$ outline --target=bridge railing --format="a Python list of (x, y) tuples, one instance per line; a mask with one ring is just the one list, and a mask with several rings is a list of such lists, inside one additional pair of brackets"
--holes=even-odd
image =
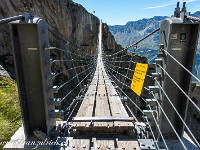
[[(97, 52), (88, 54), (84, 54), (74, 45), (68, 42), (68, 40), (60, 33), (56, 32), (52, 29), (49, 29), (47, 23), (42, 19), (37, 17), (31, 13), (26, 12), (18, 17), (7, 18), (0, 21), (1, 23), (10, 22), (13, 42), (13, 46), (15, 62), (15, 67), (18, 84), (22, 114), (25, 134), (27, 139), (33, 136), (38, 136), (38, 130), (47, 136), (42, 138), (52, 137), (52, 131), (56, 125), (56, 118), (64, 118), (68, 121), (86, 91), (93, 76), (96, 66)], [(50, 47), (48, 34), (54, 35), (58, 47)], [(61, 102), (65, 107), (64, 111), (61, 106)]]
[[(159, 46), (156, 62), (154, 64), (156, 68), (156, 73), (148, 74), (147, 73), (146, 78), (151, 78), (155, 84), (150, 86), (144, 83), (143, 91), (147, 92), (148, 97), (144, 94), (134, 97), (130, 95), (132, 77), (135, 71), (135, 67), (137, 63), (148, 64), (153, 64), (143, 61), (136, 61), (136, 50), (139, 43), (146, 38), (142, 39), (128, 47), (120, 51), (110, 55), (104, 54), (104, 59), (107, 72), (121, 95), (123, 102), (125, 97), (134, 105), (137, 110), (132, 109), (133, 113), (140, 111), (145, 121), (150, 122), (151, 137), (158, 142), (157, 149), (160, 145), (159, 140), (160, 138), (166, 149), (170, 149), (168, 143), (170, 139), (177, 138), (184, 149), (188, 149), (188, 148), (183, 141), (183, 134), (185, 130), (198, 148), (200, 148), (200, 145), (194, 130), (186, 124), (186, 117), (189, 102), (199, 114), (200, 107), (192, 100), (188, 94), (190, 85), (193, 77), (200, 84), (199, 80), (193, 73), (195, 55), (196, 55), (198, 37), (199, 33), (199, 27), (198, 18), (188, 17), (185, 7), (185, 2), (182, 11), (176, 12), (179, 8), (179, 2), (175, 12), (176, 15), (179, 13), (179, 15), (165, 20), (161, 25), (161, 27), (145, 37), (148, 37), (160, 29), (160, 35)], [(134, 52), (131, 56), (126, 52), (130, 47), (134, 47)], [(140, 52), (144, 53), (154, 50), (146, 50)], [(145, 109), (143, 104), (142, 108), (140, 102), (146, 104)], [(179, 30), (181, 25), (183, 30)], [(131, 95), (136, 95), (133, 91)], [(128, 92), (125, 87), (130, 90)], [(131, 74), (128, 74), (130, 70)], [(137, 103), (139, 99), (140, 103)], [(132, 110), (129, 107), (128, 110)], [(124, 106), (131, 107), (126, 105)]]
[[(189, 103), (194, 106), (198, 113), (200, 112), (199, 106), (189, 97), (188, 92), (192, 76), (199, 82), (200, 80), (192, 74), (194, 63), (194, 59), (196, 52), (197, 41), (199, 32), (199, 26), (198, 19), (190, 17), (186, 11), (184, 6), (182, 12), (175, 12), (175, 17), (166, 19), (160, 27), (137, 42), (120, 51), (110, 55), (103, 54), (104, 65), (118, 92), (121, 96), (121, 99), (129, 112), (135, 118), (139, 131), (138, 138), (146, 139), (153, 138), (158, 150), (160, 146), (160, 139), (164, 144), (165, 148), (169, 150), (169, 145), (166, 137), (171, 138), (170, 136), (175, 137), (179, 140), (183, 148), (187, 149), (182, 136), (185, 129), (199, 149), (200, 145), (197, 138), (186, 122), (186, 115)], [(52, 29), (48, 29), (48, 27), (44, 20), (32, 17), (28, 22), (15, 21), (11, 24), (16, 70), (20, 95), (25, 132), (27, 138), (34, 134), (34, 130), (41, 130), (51, 137), (51, 132), (55, 125), (55, 118), (64, 117), (68, 122), (83, 96), (93, 76), (96, 67), (97, 53), (84, 56), (77, 52), (77, 48), (73, 46), (63, 37), (54, 32)], [(147, 58), (136, 56), (134, 52), (131, 56), (127, 54), (127, 50), (132, 47), (136, 50), (139, 43), (158, 31), (160, 30), (160, 37), (158, 53), (156, 63), (152, 64), (145, 59)], [(149, 80), (145, 80), (143, 91), (146, 91), (140, 96), (133, 94), (131, 86), (132, 77), (135, 72), (135, 68), (138, 63), (152, 65), (156, 67), (156, 73), (153, 73), (149, 68), (146, 78), (153, 80), (155, 84), (145, 83)], [(49, 47), (48, 31), (55, 35), (69, 46), (65, 48)], [(67, 109), (61, 110), (60, 104), (66, 102)], [(68, 97), (74, 97), (74, 101), (68, 101)], [(140, 51), (144, 53), (154, 50)], [(135, 106), (135, 108), (131, 108), (131, 104)], [(177, 11), (179, 6), (175, 9)]]
[[(59, 55), (54, 56), (55, 58), (49, 60), (51, 64), (52, 72), (49, 73), (53, 81), (54, 85), (49, 87), (54, 90), (54, 98), (51, 100), (60, 105), (61, 107), (61, 103), (63, 103), (63, 105), (68, 106), (66, 109), (61, 111), (64, 112), (54, 116), (54, 117), (61, 118), (68, 120), (70, 119), (66, 119), (66, 117), (70, 117), (71, 110), (76, 103), (81, 101), (76, 100), (82, 98), (84, 98), (83, 97), (92, 78), (96, 67), (96, 59), (97, 55), (96, 54), (92, 55), (86, 55), (84, 56), (76, 53), (69, 50), (64, 50), (59, 48), (53, 47), (48, 47), (50, 48), (46, 48), (46, 50), (55, 51), (53, 52), (60, 55), (58, 56)], [(61, 56), (61, 58), (57, 58), (57, 57)]]

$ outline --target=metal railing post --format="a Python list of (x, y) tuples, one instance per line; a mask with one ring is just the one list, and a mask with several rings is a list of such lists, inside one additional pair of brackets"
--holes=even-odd
[(52, 129), (55, 124), (55, 120), (50, 117), (50, 111), (54, 109), (54, 107), (50, 100), (53, 98), (53, 91), (48, 87), (52, 85), (52, 81), (48, 73), (51, 72), (51, 68), (49, 58), (50, 60), (50, 52), (45, 49), (49, 47), (48, 28), (46, 23), (43, 19), (39, 18), (35, 18), (27, 23), (20, 21), (16, 21), (11, 23), (11, 33), (13, 41), (14, 56), (15, 62), (15, 67), (18, 85), (19, 94), (21, 106), (22, 115), (23, 119), (23, 123), (25, 135), (27, 139), (33, 136), (35, 130), (39, 130), (43, 132), (49, 137)]
[[(160, 29), (159, 42), (160, 46), (159, 51), (159, 55), (158, 53), (159, 58), (158, 60), (162, 58), (161, 62), (164, 69), (176, 82), (186, 93), (188, 93), (190, 84), (192, 79), (191, 75), (186, 72), (183, 68), (172, 59), (171, 55), (177, 60), (191, 72), (193, 72), (195, 56), (196, 56), (197, 45), (199, 32), (199, 23), (196, 23), (185, 20), (184, 16), (188, 14), (186, 10), (184, 5), (181, 12), (177, 12), (178, 7), (175, 12), (176, 16), (169, 18), (165, 19), (162, 23)], [(186, 119), (186, 117), (188, 106), (188, 100), (182, 92), (177, 87), (166, 74), (159, 69), (161, 74), (163, 74), (163, 82), (161, 83), (164, 90), (184, 120)], [(163, 108), (180, 137), (182, 138), (184, 130), (184, 126), (182, 122), (178, 116), (165, 96), (163, 96), (163, 100), (161, 101)], [(161, 125), (161, 129), (163, 134), (169, 137), (171, 136), (175, 136), (173, 131), (165, 117), (162, 117)], [(158, 69), (160, 64), (158, 62)], [(179, 5), (176, 6), (179, 7)]]

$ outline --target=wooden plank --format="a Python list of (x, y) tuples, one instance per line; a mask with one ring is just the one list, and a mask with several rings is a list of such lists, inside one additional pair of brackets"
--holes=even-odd
[[(87, 92), (86, 93), (82, 103), (80, 107), (76, 116), (79, 117), (92, 117), (93, 113), (95, 99), (96, 89), (96, 85), (90, 85), (90, 86)], [(72, 127), (81, 128), (86, 128), (90, 127), (91, 123), (92, 122), (73, 122), (72, 125)]]
[(90, 96), (95, 96), (96, 90), (96, 86), (98, 85), (90, 85), (84, 97), (85, 98), (90, 98)]
[(73, 121), (75, 122), (84, 121), (133, 121), (134, 118), (132, 117), (117, 117), (111, 116), (109, 117), (73, 117)]
[(76, 116), (79, 117), (83, 117), (87, 116), (88, 117), (92, 117), (93, 110), (94, 104), (94, 97), (90, 96), (92, 97), (88, 98), (84, 99), (84, 100)]
[(108, 86), (107, 91), (108, 95), (114, 96), (113, 95), (117, 96), (118, 94), (115, 89), (111, 82), (109, 81), (111, 80), (105, 80), (105, 84), (107, 88)]
[(109, 101), (111, 109), (111, 112), (112, 116), (119, 117), (117, 116), (122, 117), (129, 117), (129, 116), (126, 111), (119, 97), (120, 96), (108, 96)]
[(93, 149), (96, 150), (115, 150), (114, 140), (95, 140), (97, 139), (93, 140), (94, 144), (94, 145)]
[(76, 150), (90, 150), (90, 146), (91, 148), (90, 143), (90, 139), (74, 139), (70, 138), (68, 142), (69, 142), (69, 146), (66, 148), (69, 150), (73, 150), (71, 149)]
[[(79, 117), (86, 117), (84, 116), (92, 117), (94, 104), (94, 99), (95, 98), (91, 97), (88, 99), (84, 99), (84, 100), (76, 116)], [(92, 122), (73, 122), (72, 125), (72, 127), (81, 128), (86, 128), (90, 127), (91, 123)]]
[(99, 85), (97, 91), (96, 102), (96, 106), (97, 106), (95, 110), (95, 116), (99, 117), (102, 116), (111, 116), (109, 108), (108, 101), (106, 94), (106, 90), (104, 85)]
[(119, 150), (140, 150), (140, 148), (138, 142), (139, 141), (133, 141), (135, 140), (131, 141), (133, 140), (128, 141), (130, 140), (126, 141), (128, 140), (118, 140), (117, 142), (117, 146)]
[[(114, 87), (111, 83), (107, 82), (106, 84), (107, 94), (108, 92), (108, 97), (111, 109), (111, 115), (113, 116), (128, 117), (129, 117), (129, 116), (124, 107), (116, 91), (114, 88)], [(126, 130), (132, 129), (134, 128), (134, 124), (131, 122), (115, 121), (114, 122), (114, 127), (117, 129), (115, 130), (120, 132)]]
[[(129, 117), (129, 116), (124, 107), (119, 97), (120, 96), (108, 96), (109, 101), (111, 109), (111, 112), (112, 116), (117, 117)], [(118, 121), (114, 121), (114, 126), (117, 132), (119, 132), (127, 130), (132, 129), (134, 128), (134, 124), (130, 121), (131, 122)]]
[[(99, 85), (97, 91), (96, 102), (95, 117), (98, 117), (111, 116), (109, 107), (108, 100), (106, 94), (106, 92), (105, 85)], [(111, 122), (94, 122), (94, 127), (98, 127), (107, 128), (113, 127), (113, 123)]]
[(107, 90), (108, 95), (111, 96), (118, 96), (119, 95), (116, 91), (114, 87), (110, 85), (106, 86), (108, 87)]

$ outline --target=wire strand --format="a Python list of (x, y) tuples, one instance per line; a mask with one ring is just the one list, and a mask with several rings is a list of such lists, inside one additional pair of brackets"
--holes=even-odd
[(151, 92), (151, 93), (156, 100), (157, 103), (161, 110), (168, 122), (172, 129), (176, 135), (181, 144), (185, 150), (187, 150), (187, 149), (180, 137), (176, 131), (174, 127), (168, 117), (163, 109), (157, 99), (153, 92)]
[(181, 120), (184, 125), (188, 131), (189, 133), (192, 137), (195, 142), (200, 149), (200, 145), (195, 137), (185, 122), (178, 111), (177, 110), (168, 96), (162, 87), (156, 79), (155, 80), (157, 84), (161, 89), (163, 93), (173, 108), (178, 116)]
[[(70, 50), (65, 50), (55, 47), (48, 47), (50, 48), (46, 48), (46, 50), (57, 50), (61, 51), (75, 55), (80, 57), (85, 58), (87, 55), (86, 56), (79, 55), (75, 53), (68, 51)], [(89, 56), (95, 56), (93, 55), (88, 55)]]
[(162, 49), (164, 51), (176, 62), (186, 71), (192, 76), (199, 82), (200, 82), (200, 78), (199, 80), (195, 75), (192, 74), (194, 73), (192, 73), (184, 66), (175, 58), (168, 52), (166, 50)]
[[(154, 116), (153, 112), (152, 112), (151, 113), (154, 120), (154, 122), (155, 122), (161, 137), (164, 143), (164, 144), (167, 149), (168, 150), (169, 150), (169, 149), (164, 138), (160, 128), (157, 121), (156, 120), (155, 116)], [(150, 106), (148, 104), (149, 110), (151, 110), (152, 111), (152, 110)]]
[(62, 98), (61, 102), (65, 100), (78, 86), (89, 76), (90, 73), (91, 75), (91, 71), (83, 80), (78, 83), (76, 87), (69, 92), (68, 93), (67, 95), (66, 95)]
[[(149, 123), (150, 130), (152, 134), (154, 140), (158, 149), (159, 150), (160, 148), (159, 147), (156, 139), (153, 131), (150, 124)], [(147, 122), (149, 122), (148, 118), (147, 117), (145, 118)], [(169, 149), (167, 148), (166, 146), (167, 150)]]
[(180, 90), (188, 99), (195, 107), (200, 113), (200, 109), (192, 100), (184, 91), (176, 82), (168, 73), (161, 65), (159, 65), (160, 67), (166, 74), (171, 80), (173, 83), (174, 81), (174, 83)]
[[(54, 75), (55, 77), (61, 74), (62, 74), (65, 72), (75, 69), (75, 68), (79, 68), (79, 67), (86, 67), (86, 66), (90, 66), (91, 64), (88, 64), (89, 65), (77, 66), (77, 67), (75, 67), (68, 69), (61, 72), (60, 72)], [(93, 63), (92, 63), (93, 64)]]
[[(60, 86), (59, 86), (58, 90), (59, 90), (64, 86), (78, 76), (75, 76), (69, 80)], [(79, 75), (85, 72), (91, 68), (93, 67), (89, 67), (89, 68), (85, 70), (78, 74), (76, 75)]]

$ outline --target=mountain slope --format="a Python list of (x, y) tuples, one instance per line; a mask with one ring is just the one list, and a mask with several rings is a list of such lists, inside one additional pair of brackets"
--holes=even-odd
[[(119, 25), (113, 26), (109, 26), (111, 32), (114, 36), (117, 42), (123, 46), (125, 47), (130, 45), (132, 44), (146, 35), (150, 33), (154, 30), (159, 27), (162, 21), (166, 18), (168, 17), (164, 16), (155, 16), (155, 17), (148, 19), (143, 19), (141, 20), (128, 22), (127, 24), (123, 26), (124, 25), (117, 26)], [(145, 43), (151, 42), (149, 49), (150, 48), (155, 48), (155, 44), (156, 46), (157, 44), (159, 33), (157, 33), (153, 35), (149, 38), (145, 40)], [(143, 44), (142, 49), (143, 49), (147, 46)]]
[[(128, 46), (136, 42), (153, 31), (154, 30), (160, 27), (160, 25), (165, 18), (167, 18), (167, 16), (155, 16), (155, 17), (147, 19), (143, 19), (136, 21), (131, 21), (129, 22), (125, 25), (119, 25), (109, 26), (111, 32), (114, 36), (117, 43), (118, 43), (124, 47)], [(154, 50), (158, 49), (159, 33), (158, 31), (157, 33), (146, 39), (138, 45), (137, 49), (139, 50), (137, 51)], [(196, 55), (195, 65), (194, 74), (200, 77), (200, 51), (200, 39), (198, 45), (197, 57)], [(156, 58), (157, 51), (150, 51), (152, 52), (142, 53), (135, 53), (138, 54), (143, 55), (148, 58), (149, 61), (155, 58)], [(200, 17), (200, 11), (193, 13), (191, 16)], [(130, 49), (131, 52), (134, 49)]]

